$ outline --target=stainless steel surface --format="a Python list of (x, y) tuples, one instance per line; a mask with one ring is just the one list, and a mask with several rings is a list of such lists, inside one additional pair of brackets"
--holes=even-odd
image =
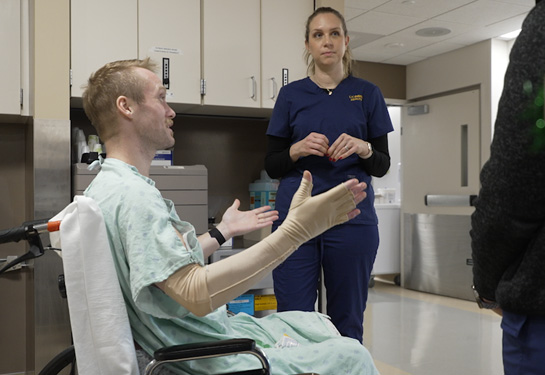
[(472, 206), (473, 201), (475, 197), (474, 195), (425, 195), (425, 202), (426, 206), (442, 206), (459, 207)]
[(471, 288), (472, 282), (471, 251), (469, 231), (470, 227), (470, 215), (448, 215), (414, 214), (405, 213), (404, 218), (404, 244), (402, 284), (405, 288), (452, 297), (470, 300), (474, 300)]
[[(50, 218), (63, 209), (71, 201), (70, 186), (70, 120), (61, 120), (34, 119), (32, 139), (33, 139), (34, 183), (34, 219)], [(68, 312), (66, 301), (60, 298), (57, 286), (57, 277), (62, 271), (62, 264), (59, 257), (53, 253), (48, 253), (34, 261), (34, 288), (35, 368), (38, 373), (48, 361), (71, 343)], [(42, 238), (44, 244), (49, 244), (49, 238), (45, 234)]]

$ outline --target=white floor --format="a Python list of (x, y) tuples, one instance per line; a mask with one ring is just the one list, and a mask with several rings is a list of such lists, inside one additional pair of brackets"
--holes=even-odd
[(404, 289), (389, 282), (382, 282), (377, 278), (375, 286), (369, 290), (368, 303), (364, 321), (364, 343), (371, 353), (379, 370), (382, 375), (501, 375), (503, 371), (501, 356), (501, 330), (500, 325), (501, 317), (489, 311), (480, 310), (474, 302), (439, 296)]

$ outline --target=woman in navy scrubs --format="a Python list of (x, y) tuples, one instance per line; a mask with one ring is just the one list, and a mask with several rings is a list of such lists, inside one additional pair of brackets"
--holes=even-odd
[(393, 130), (386, 104), (378, 87), (369, 82), (351, 75), (351, 55), (345, 20), (341, 14), (332, 8), (318, 8), (307, 20), (305, 42), (309, 77), (290, 83), (281, 89), (267, 130), (268, 144), (265, 167), (270, 177), (281, 179), (276, 199), (276, 208), (281, 216), (272, 229), (279, 226), (287, 214), (292, 197), (298, 186), (304, 170), (310, 170), (313, 176), (313, 194), (317, 194), (353, 177), (368, 183), (367, 198), (357, 206), (362, 213), (347, 223), (334, 227), (303, 245), (273, 272), (275, 294), (278, 302), (278, 311), (298, 310), (314, 311), (320, 276), (323, 269), (327, 298), (327, 313), (341, 334), (362, 341), (363, 333), (363, 315), (366, 305), (368, 285), (379, 242), (371, 176), (381, 177), (386, 174), (390, 166), (387, 134)]

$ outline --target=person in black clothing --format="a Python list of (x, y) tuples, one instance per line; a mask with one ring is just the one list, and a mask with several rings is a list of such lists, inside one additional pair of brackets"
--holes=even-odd
[(481, 189), (475, 204), (471, 230), (474, 284), (477, 300), (481, 307), (493, 309), (502, 316), (503, 342), (503, 362), (506, 375), (528, 375), (545, 373), (545, 282), (543, 278), (545, 269), (545, 150), (544, 89), (545, 61), (545, 2), (538, 1), (524, 21), (522, 30), (512, 48), (503, 91), (499, 104), (490, 158), (481, 171)]

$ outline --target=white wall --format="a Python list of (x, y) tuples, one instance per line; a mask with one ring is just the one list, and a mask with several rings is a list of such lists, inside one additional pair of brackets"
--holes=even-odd
[[(401, 174), (400, 168), (401, 140), (401, 107), (397, 106), (389, 106), (388, 109), (394, 127), (394, 131), (388, 134), (389, 152), (390, 152), (391, 164), (390, 169), (386, 175), (380, 178), (373, 177), (372, 183), (376, 193), (378, 189), (395, 189), (395, 203), (399, 203), (401, 199), (401, 180), (400, 182)], [(377, 203), (381, 202), (380, 201), (379, 197), (377, 197)]]
[(490, 142), (493, 136), (494, 128), (498, 107), (499, 100), (503, 91), (504, 81), (504, 77), (509, 61), (509, 54), (515, 40), (507, 41), (499, 40), (495, 40), (492, 40), (491, 73), (492, 78), (491, 83), (491, 121), (492, 127), (490, 137), (491, 135)]

